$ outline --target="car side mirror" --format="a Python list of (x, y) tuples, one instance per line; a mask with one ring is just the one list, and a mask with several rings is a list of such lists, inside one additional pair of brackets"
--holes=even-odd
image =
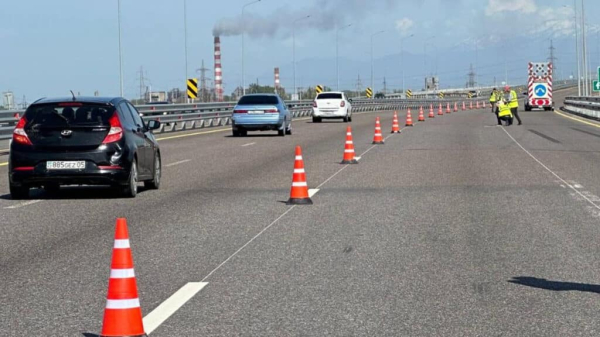
[(161, 122), (156, 120), (150, 120), (149, 122), (148, 120), (147, 126), (148, 130), (156, 130), (160, 128), (161, 124)]

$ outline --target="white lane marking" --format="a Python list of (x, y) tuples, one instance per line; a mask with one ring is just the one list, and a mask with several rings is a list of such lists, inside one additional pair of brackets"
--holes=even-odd
[(257, 144), (255, 143), (257, 142), (253, 142), (251, 143), (250, 143), (242, 145), (242, 147), (246, 147), (249, 146)]
[(319, 192), (319, 189), (310, 189), (308, 190), (309, 198), (312, 198), (315, 194)]
[(360, 161), (360, 159), (363, 157), (358, 156), (360, 157), (356, 157), (355, 155), (355, 160)]
[(25, 202), (19, 204), (7, 207), (4, 208), (6, 209), (15, 209), (31, 205), (43, 201), (41, 200), (33, 200)]
[(540, 165), (549, 172), (553, 175), (565, 185), (572, 190), (578, 195), (584, 199), (593, 206), (600, 211), (600, 205), (597, 204), (592, 200), (588, 197), (582, 193), (576, 188), (562, 178), (534, 156), (517, 141), (511, 134), (506, 131), (506, 129), (502, 128), (503, 131), (526, 153)]
[(187, 160), (182, 160), (177, 162), (171, 163), (167, 165), (164, 166), (166, 167), (170, 167), (178, 165), (192, 161), (189, 159), (185, 159)]
[(171, 316), (203, 288), (209, 283), (203, 282), (189, 282), (171, 296), (143, 318), (143, 324), (146, 334), (150, 334)]

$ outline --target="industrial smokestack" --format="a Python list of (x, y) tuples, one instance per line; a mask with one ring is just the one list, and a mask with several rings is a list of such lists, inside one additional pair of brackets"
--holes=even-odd
[(215, 36), (214, 39), (214, 78), (216, 98), (217, 102), (223, 102), (223, 86), (222, 75), (221, 52), (221, 45), (219, 36)]
[(276, 90), (279, 90), (280, 86), (280, 71), (279, 67), (275, 67), (274, 70), (274, 86)]

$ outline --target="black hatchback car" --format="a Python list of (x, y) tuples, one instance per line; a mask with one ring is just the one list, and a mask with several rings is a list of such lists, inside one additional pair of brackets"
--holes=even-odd
[(161, 159), (159, 146), (151, 131), (160, 127), (160, 122), (154, 120), (144, 123), (135, 107), (124, 98), (74, 97), (63, 99), (41, 99), (30, 105), (14, 129), (9, 156), (9, 180), (10, 192), (13, 199), (28, 199), (30, 187), (42, 187), (48, 191), (57, 191), (61, 185), (109, 185), (119, 188), (124, 196), (136, 197), (138, 182), (144, 182), (145, 187), (151, 189), (159, 189), (161, 177)]

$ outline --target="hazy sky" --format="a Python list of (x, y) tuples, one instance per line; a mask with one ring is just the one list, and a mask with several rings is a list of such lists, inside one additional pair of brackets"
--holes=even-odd
[[(442, 58), (445, 50), (475, 50), (476, 43), (479, 49), (505, 50), (515, 41), (532, 41), (542, 46), (550, 38), (569, 47), (574, 43), (573, 8), (570, 0), (263, 0), (246, 9), (246, 66), (247, 82), (271, 73), (274, 66), (284, 67), (291, 64), (292, 56), (291, 26), (294, 20), (308, 15), (312, 17), (296, 23), (296, 57), (298, 61), (309, 58), (333, 58), (335, 54), (335, 26), (353, 25), (340, 32), (340, 54), (346, 59), (364, 62), (370, 61), (370, 34), (382, 30), (386, 31), (375, 38), (375, 58), (399, 53), (401, 37), (416, 34), (404, 42), (406, 54), (423, 54), (425, 42), (435, 44)], [(97, 90), (103, 95), (119, 95), (117, 0), (0, 0), (0, 91), (13, 90), (19, 102), (24, 94), (29, 101), (44, 96), (66, 95), (69, 89), (88, 95)], [(143, 66), (146, 82), (155, 90), (166, 90), (182, 86), (185, 77), (184, 50), (183, 0), (122, 0), (122, 34), (125, 94), (130, 98), (139, 96), (139, 70)], [(251, 0), (187, 0), (189, 76), (198, 76), (197, 70), (203, 59), (207, 68), (213, 68), (213, 30), (222, 31), (224, 82), (228, 93), (241, 82), (241, 7)], [(588, 23), (597, 25), (600, 14), (600, 0), (585, 0)], [(598, 26), (592, 26), (589, 44), (591, 55), (598, 61)], [(510, 59), (527, 59), (527, 50), (518, 49), (507, 52)], [(574, 60), (574, 48), (557, 50), (559, 57)], [(349, 86), (355, 75), (342, 74), (342, 86)], [(282, 74), (283, 86), (290, 87), (290, 74)]]

